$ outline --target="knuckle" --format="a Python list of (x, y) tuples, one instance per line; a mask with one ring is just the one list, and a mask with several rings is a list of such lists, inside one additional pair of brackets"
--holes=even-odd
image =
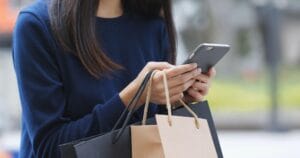
[(150, 68), (154, 66), (154, 62), (150, 61), (151, 62), (147, 62), (146, 67), (149, 67)]
[(153, 63), (154, 62), (151, 61), (147, 62), (147, 65), (152, 65)]

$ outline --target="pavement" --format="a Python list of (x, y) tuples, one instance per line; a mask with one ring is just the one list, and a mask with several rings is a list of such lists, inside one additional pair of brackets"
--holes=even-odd
[[(223, 154), (225, 158), (300, 158), (300, 149), (299, 151), (300, 143), (300, 131), (293, 131), (282, 133), (273, 133), (262, 131), (247, 131), (249, 132), (241, 131), (219, 131), (218, 133)], [(17, 131), (4, 134), (0, 136), (0, 151), (18, 151), (19, 148), (20, 132)]]
[(300, 158), (300, 131), (293, 131), (282, 133), (273, 133), (261, 131), (244, 132), (234, 131), (219, 131), (219, 137), (224, 156), (226, 158)]

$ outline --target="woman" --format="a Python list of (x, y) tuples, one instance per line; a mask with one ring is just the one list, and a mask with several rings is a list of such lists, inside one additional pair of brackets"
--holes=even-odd
[[(58, 145), (85, 137), (109, 131), (112, 127), (137, 90), (147, 71), (154, 69), (166, 71), (170, 90), (171, 101), (175, 102), (182, 98), (189, 101), (201, 101), (208, 91), (210, 82), (215, 74), (214, 68), (206, 75), (202, 75), (196, 64), (174, 66), (175, 60), (175, 34), (169, 0), (38, 0), (32, 5), (20, 12), (14, 33), (13, 54), (14, 64), (17, 76), (22, 107), (22, 124), (21, 157), (59, 157), (59, 150)], [(165, 103), (162, 82), (162, 73), (157, 73), (154, 77), (150, 112), (152, 117), (160, 108), (156, 105)], [(139, 121), (141, 117), (141, 110), (139, 108), (131, 122)], [(144, 105), (145, 100), (145, 94), (139, 99), (138, 106)]]

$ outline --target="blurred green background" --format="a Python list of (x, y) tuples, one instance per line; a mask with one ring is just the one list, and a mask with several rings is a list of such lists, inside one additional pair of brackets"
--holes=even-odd
[[(213, 83), (211, 88), (210, 93), (207, 98), (209, 100), (213, 110), (219, 111), (226, 110), (233, 110), (239, 112), (246, 112), (260, 110), (265, 110), (267, 105), (271, 104), (270, 100), (268, 84), (268, 76), (265, 74), (259, 74), (258, 78), (254, 79), (244, 79), (240, 77), (230, 78), (224, 78), (217, 76)], [(287, 108), (291, 107), (294, 108), (296, 107), (299, 108), (300, 98), (300, 83), (299, 85), (300, 77), (300, 72), (295, 68), (282, 68), (279, 73), (280, 73), (279, 84), (279, 94), (278, 98), (279, 104)]]

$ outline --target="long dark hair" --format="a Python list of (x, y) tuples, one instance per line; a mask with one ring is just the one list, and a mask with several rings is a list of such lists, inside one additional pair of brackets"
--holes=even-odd
[[(97, 78), (101, 77), (104, 73), (111, 72), (116, 69), (122, 68), (123, 67), (115, 63), (104, 54), (100, 44), (96, 39), (95, 32), (95, 17), (100, 0), (51, 0), (49, 6), (49, 12), (51, 27), (54, 34), (58, 41), (65, 50), (67, 50), (77, 56), (88, 72), (93, 76)], [(161, 16), (164, 18), (169, 39), (170, 51), (168, 55), (168, 61), (174, 64), (176, 59), (176, 37), (171, 7), (171, 0), (121, 0), (123, 6), (123, 10), (133, 13), (141, 15), (146, 17)]]

